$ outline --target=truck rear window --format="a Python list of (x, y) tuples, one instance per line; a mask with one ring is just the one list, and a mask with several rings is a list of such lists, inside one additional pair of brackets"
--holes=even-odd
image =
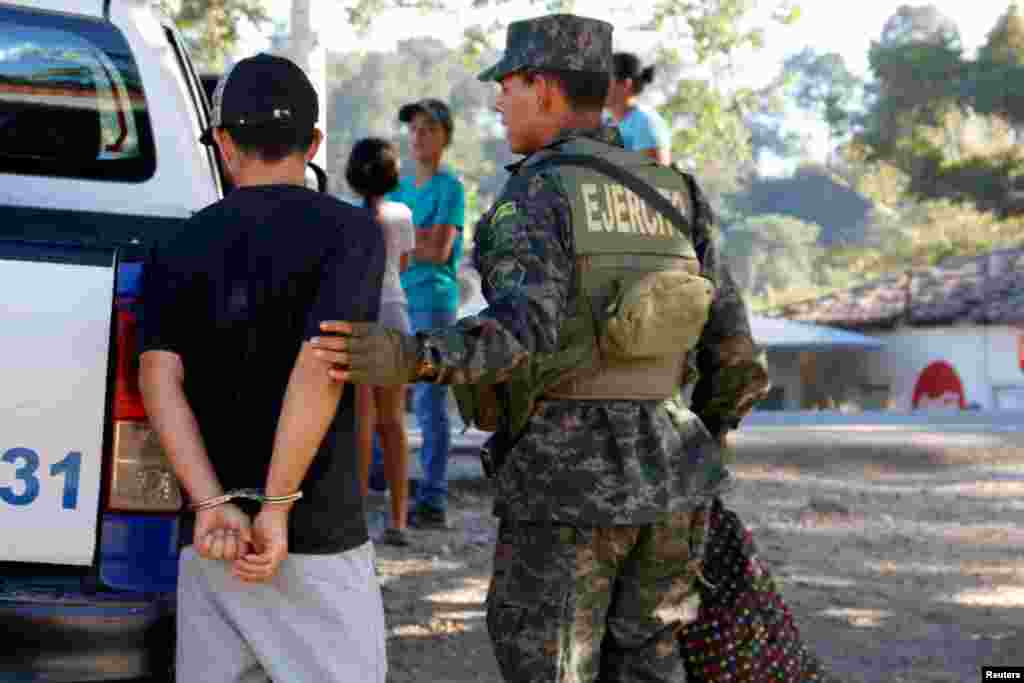
[(128, 182), (144, 181), (154, 174), (155, 156), (146, 101), (138, 69), (125, 39), (117, 28), (105, 21), (9, 8), (0, 8), (0, 172)]

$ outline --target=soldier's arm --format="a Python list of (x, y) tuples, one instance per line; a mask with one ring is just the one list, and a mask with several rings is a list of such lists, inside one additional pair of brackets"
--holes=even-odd
[(691, 181), (694, 198), (694, 232), (696, 249), (702, 265), (703, 274), (717, 285), (708, 321), (697, 346), (697, 366), (699, 378), (693, 394), (692, 409), (716, 436), (735, 428), (756, 402), (765, 396), (770, 386), (766, 365), (753, 340), (744, 299), (731, 274), (721, 252), (720, 240), (710, 207), (696, 183)]
[(425, 380), (451, 384), (467, 383), (490, 384), (501, 382), (531, 354), (554, 351), (557, 347), (557, 333), (566, 317), (573, 274), (573, 263), (568, 236), (569, 205), (566, 196), (549, 176), (534, 175), (525, 187), (507, 193), (481, 220), (476, 231), (474, 257), (475, 265), (481, 275), (483, 293), (489, 306), (477, 315), (460, 320), (455, 326), (418, 334), (422, 354), (437, 372)]

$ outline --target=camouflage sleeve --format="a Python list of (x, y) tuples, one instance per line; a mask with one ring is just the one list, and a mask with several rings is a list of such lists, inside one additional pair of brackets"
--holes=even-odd
[(436, 373), (430, 380), (448, 384), (492, 384), (501, 382), (532, 353), (554, 351), (557, 347), (557, 333), (567, 315), (573, 264), (568, 238), (569, 204), (565, 194), (552, 177), (542, 173), (533, 175), (523, 184), (513, 182), (498, 201), (478, 223), (475, 239), (474, 264), (480, 273), (484, 297), (490, 305), (477, 315), (460, 320), (454, 327), (419, 334), (423, 352)]
[(770, 386), (766, 365), (753, 340), (744, 299), (729, 270), (721, 252), (721, 238), (714, 221), (711, 208), (696, 183), (690, 179), (693, 194), (695, 247), (702, 266), (703, 274), (717, 285), (708, 321), (698, 343), (696, 359), (699, 376), (692, 398), (692, 410), (699, 415), (713, 434), (719, 434), (736, 427), (757, 401), (765, 396)]

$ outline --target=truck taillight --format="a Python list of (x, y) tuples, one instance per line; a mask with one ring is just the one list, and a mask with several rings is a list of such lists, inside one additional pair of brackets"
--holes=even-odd
[(125, 309), (115, 310), (117, 324), (116, 333), (117, 352), (115, 378), (114, 420), (144, 420), (146, 415), (139, 386), (139, 369), (137, 353), (137, 320), (135, 314)]
[(117, 350), (113, 415), (113, 463), (108, 502), (108, 509), (122, 511), (175, 512), (183, 506), (181, 490), (173, 471), (163, 452), (156, 434), (148, 425), (139, 385), (139, 374), (137, 350), (137, 321), (134, 314), (119, 305), (116, 314)]

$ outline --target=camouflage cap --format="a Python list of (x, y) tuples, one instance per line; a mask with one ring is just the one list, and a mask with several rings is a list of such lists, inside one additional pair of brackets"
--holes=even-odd
[(514, 22), (508, 25), (505, 54), (498, 63), (478, 75), (480, 81), (499, 81), (509, 74), (523, 69), (532, 68), (597, 73), (610, 73), (612, 68), (612, 25), (601, 20), (568, 14), (555, 14)]

